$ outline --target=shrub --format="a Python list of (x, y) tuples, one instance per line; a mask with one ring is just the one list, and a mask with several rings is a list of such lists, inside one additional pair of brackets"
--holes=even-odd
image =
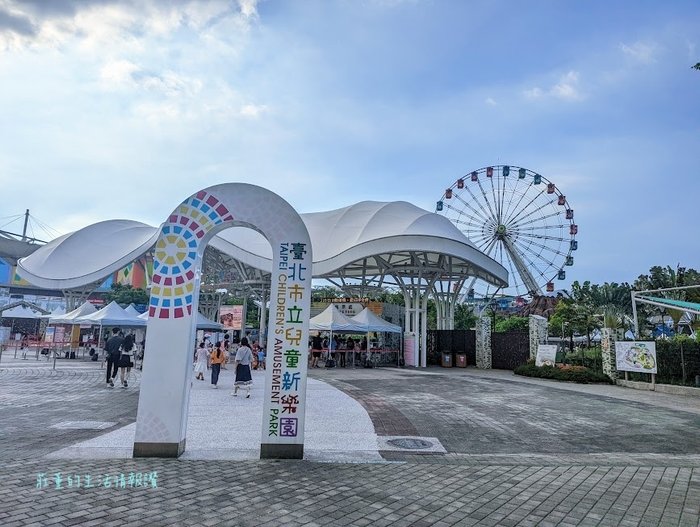
[(518, 367), (514, 369), (514, 374), (518, 375), (581, 383), (603, 383), (612, 384), (611, 379), (604, 374), (581, 367), (569, 367), (563, 368), (548, 366), (537, 367), (533, 364), (529, 363)]

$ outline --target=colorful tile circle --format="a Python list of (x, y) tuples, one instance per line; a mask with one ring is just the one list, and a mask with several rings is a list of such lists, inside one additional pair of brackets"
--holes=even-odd
[(209, 231), (222, 223), (233, 220), (233, 216), (225, 205), (213, 195), (201, 190), (183, 202), (171, 215), (162, 228), (160, 236), (155, 246), (154, 273), (152, 281), (149, 311), (149, 316), (162, 319), (181, 318), (192, 314), (195, 279), (199, 256), (199, 251), (202, 240)]

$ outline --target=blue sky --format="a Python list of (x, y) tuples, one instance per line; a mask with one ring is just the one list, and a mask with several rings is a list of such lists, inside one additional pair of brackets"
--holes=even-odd
[(512, 164), (538, 171), (562, 189), (577, 214), (580, 247), (566, 280), (629, 281), (655, 264), (700, 268), (694, 218), (700, 199), (697, 158), (700, 147), (700, 72), (689, 67), (700, 61), (700, 5), (696, 2), (624, 2), (377, 0), (220, 1), (180, 2), (85, 0), (0, 0), (0, 184), (4, 198), (0, 218), (22, 213), (25, 209), (63, 233), (104, 219), (131, 218), (158, 225), (180, 201), (198, 189), (230, 180), (259, 184), (279, 193), (301, 212), (325, 210), (364, 200), (405, 200), (432, 211), (445, 188), (464, 174), (489, 164)]

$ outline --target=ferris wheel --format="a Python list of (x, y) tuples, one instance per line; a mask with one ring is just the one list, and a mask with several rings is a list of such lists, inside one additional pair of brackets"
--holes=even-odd
[[(565, 196), (556, 185), (541, 175), (528, 169), (510, 165), (499, 165), (482, 168), (460, 178), (449, 187), (437, 203), (436, 212), (448, 217), (479, 249), (504, 266), (509, 273), (509, 287), (499, 291), (504, 295), (526, 297), (554, 291), (554, 281), (566, 279), (565, 267), (574, 264), (573, 252), (578, 249), (577, 235), (578, 227), (574, 220), (574, 212)], [(490, 296), (496, 291), (495, 287), (476, 279), (469, 284), (468, 297)]]

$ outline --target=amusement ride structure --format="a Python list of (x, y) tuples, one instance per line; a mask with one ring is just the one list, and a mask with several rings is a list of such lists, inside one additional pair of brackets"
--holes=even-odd
[(443, 194), (436, 206), (436, 212), (449, 218), (471, 241), (477, 248), (501, 264), (509, 273), (509, 287), (500, 290), (494, 285), (474, 279), (467, 285), (463, 300), (470, 301), (476, 298), (487, 298), (497, 294), (526, 298), (532, 298), (555, 290), (554, 281), (566, 279), (565, 267), (574, 265), (573, 253), (579, 247), (576, 238), (578, 226), (574, 221), (574, 210), (558, 186), (540, 174), (528, 169), (511, 165), (496, 165), (481, 168), (457, 179)]

